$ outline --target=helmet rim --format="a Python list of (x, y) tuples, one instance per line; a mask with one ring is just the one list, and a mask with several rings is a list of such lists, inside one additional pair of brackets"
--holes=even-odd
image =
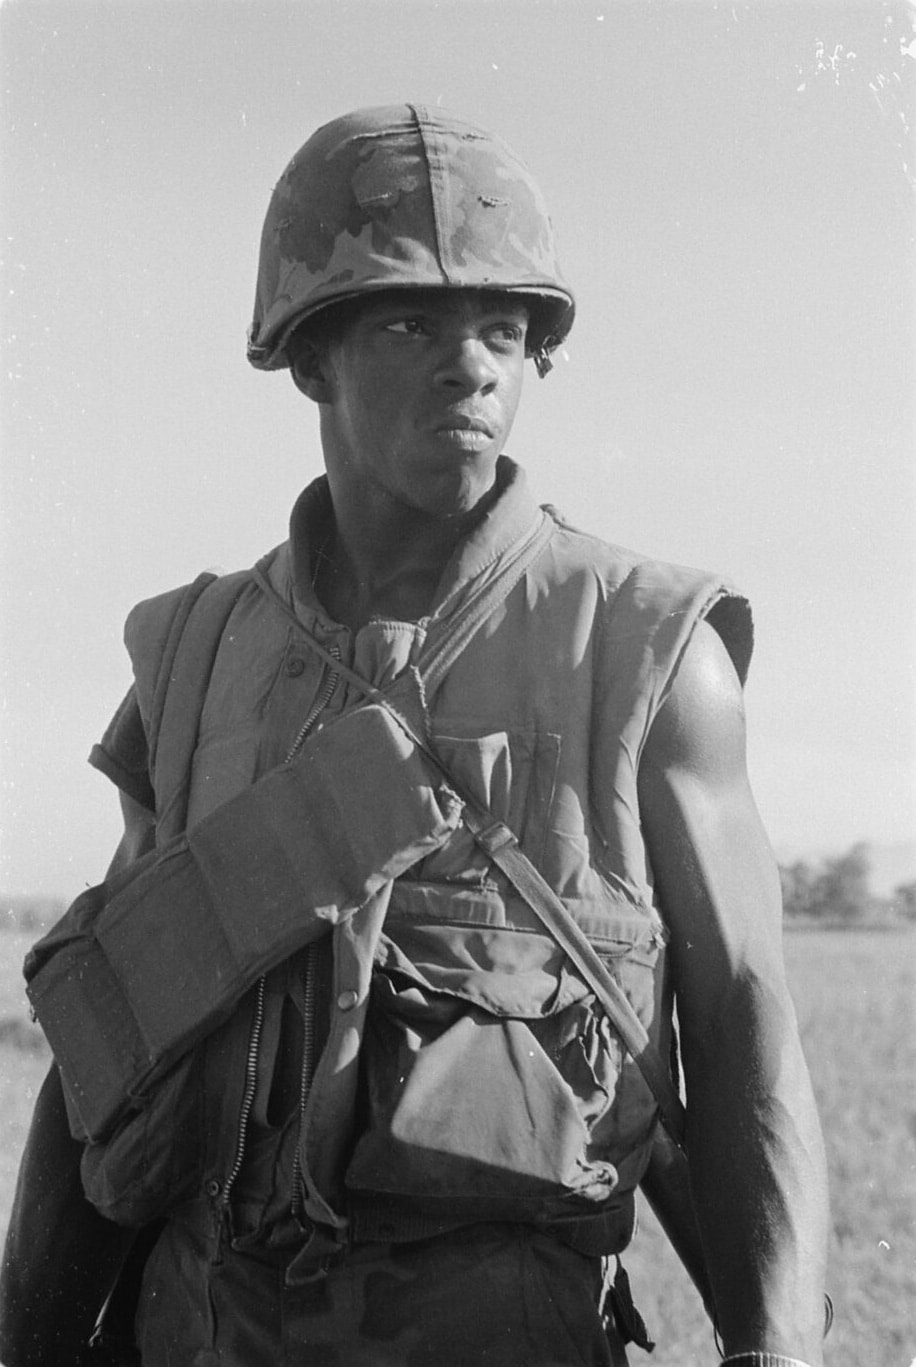
[(421, 281), (393, 283), (386, 281), (373, 285), (364, 285), (349, 292), (339, 292), (313, 301), (294, 312), (280, 325), (274, 329), (269, 346), (262, 346), (249, 334), (247, 349), (248, 360), (256, 369), (271, 370), (289, 368), (291, 361), (287, 349), (292, 338), (303, 324), (344, 303), (390, 292), (438, 290), (445, 292), (459, 292), (503, 294), (531, 301), (540, 323), (526, 338), (526, 356), (531, 357), (543, 350), (552, 352), (563, 343), (572, 325), (575, 308), (570, 295), (553, 286), (457, 285), (430, 284)]

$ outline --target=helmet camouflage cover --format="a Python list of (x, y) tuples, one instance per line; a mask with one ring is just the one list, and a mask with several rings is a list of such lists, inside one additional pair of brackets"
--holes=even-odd
[(524, 297), (532, 312), (527, 347), (542, 374), (550, 367), (549, 354), (566, 337), (574, 317), (574, 300), (560, 273), (550, 221), (541, 194), (527, 169), (504, 143), (478, 127), (416, 104), (356, 110), (321, 127), (290, 161), (273, 192), (262, 235), (254, 315), (248, 338), (248, 360), (261, 370), (289, 367), (287, 344), (296, 327), (328, 305), (372, 292), (397, 288), (471, 288), (507, 292)]

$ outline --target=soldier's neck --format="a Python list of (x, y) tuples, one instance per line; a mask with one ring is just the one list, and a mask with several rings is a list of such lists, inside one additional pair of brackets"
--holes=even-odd
[(378, 500), (371, 512), (348, 505), (347, 501), (334, 499), (334, 522), (324, 543), (317, 550), (313, 567), (313, 580), (317, 597), (332, 618), (356, 632), (373, 617), (415, 622), (430, 614), (442, 575), (458, 543), (479, 519), (479, 511), (446, 519)]

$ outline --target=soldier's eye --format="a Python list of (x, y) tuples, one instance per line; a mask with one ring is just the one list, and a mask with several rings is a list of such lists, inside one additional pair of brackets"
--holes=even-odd
[(524, 339), (525, 333), (524, 325), (506, 322), (495, 326), (490, 329), (490, 337), (496, 342), (508, 344), (520, 343)]
[(424, 329), (422, 320), (415, 318), (408, 318), (391, 321), (385, 324), (385, 330), (396, 333), (400, 335), (418, 335), (422, 333)]

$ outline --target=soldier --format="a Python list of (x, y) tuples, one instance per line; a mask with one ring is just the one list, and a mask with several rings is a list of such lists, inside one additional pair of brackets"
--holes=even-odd
[[(542, 199), (527, 170), (500, 141), (440, 111), (412, 106), (360, 110), (322, 127), (295, 156), (274, 191), (264, 228), (249, 360), (260, 369), (288, 368), (299, 391), (317, 406), (326, 471), (295, 503), (288, 540), (248, 571), (141, 603), (127, 621), (135, 684), (91, 758), (120, 787), (126, 832), (104, 885), (85, 894), (30, 959), (31, 994), (56, 1052), (24, 1159), (5, 1257), (4, 1359), (8, 1367), (112, 1361), (228, 1367), (620, 1364), (639, 1326), (611, 1274), (633, 1231), (635, 1188), (646, 1179), (661, 1113), (677, 1133), (679, 1104), (665, 1065), (674, 1045), (673, 999), (688, 1102), (688, 1162), (711, 1307), (730, 1364), (820, 1365), (826, 1202), (821, 1139), (781, 960), (778, 879), (746, 780), (741, 685), (751, 652), (747, 604), (715, 576), (652, 561), (586, 535), (531, 499), (521, 469), (504, 455), (529, 356), (544, 376), (575, 315)], [(113, 1284), (94, 1357), (85, 1347)]]

